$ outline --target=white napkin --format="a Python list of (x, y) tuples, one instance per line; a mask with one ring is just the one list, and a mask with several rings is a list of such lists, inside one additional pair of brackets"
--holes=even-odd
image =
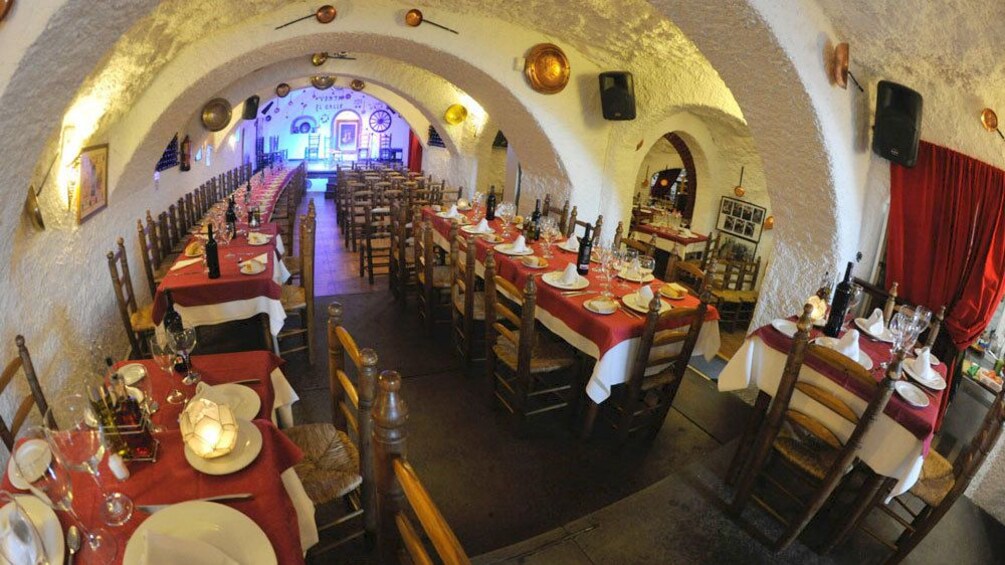
[(916, 376), (921, 379), (927, 379), (929, 371), (931, 370), (931, 357), (930, 348), (927, 346), (921, 349), (916, 359), (912, 360), (912, 369)]
[(877, 336), (882, 335), (885, 327), (885, 322), (882, 310), (878, 308), (876, 308), (866, 321), (864, 325), (869, 333)]
[(638, 293), (638, 298), (641, 306), (647, 308), (653, 299), (654, 297), (654, 293), (649, 285), (643, 285), (640, 289)]
[(457, 216), (458, 212), (457, 207), (457, 205), (451, 205), (451, 206), (448, 211), (444, 213), (444, 216), (448, 218), (452, 218)]
[(859, 346), (859, 341), (860, 333), (856, 329), (851, 329), (841, 338), (834, 344), (834, 349), (849, 358), (855, 361), (859, 360), (860, 351)]
[(188, 266), (202, 261), (202, 258), (196, 258), (194, 259), (180, 260), (174, 265), (170, 268), (170, 271), (181, 269)]
[(694, 237), (694, 234), (687, 228), (681, 228), (679, 232), (680, 235), (685, 238), (690, 238)]
[[(44, 555), (44, 548), (40, 540), (35, 537), (31, 531), (32, 527), (28, 517), (22, 512), (21, 517), (25, 522), (29, 539), (23, 542), (15, 535), (11, 522), (14, 513), (18, 511), (16, 506), (12, 505), (8, 515), (4, 521), (3, 527), (0, 531), (5, 555), (14, 561), (11, 563), (23, 563), (32, 564), (37, 562), (39, 558)], [(0, 561), (4, 561), (1, 557)]]
[(268, 259), (267, 253), (263, 253), (250, 259), (242, 262), (239, 264), (242, 266), (250, 261), (255, 261), (264, 265), (267, 265)]
[(487, 220), (483, 218), (480, 220), (475, 229), (476, 233), (488, 233), (490, 229)]
[(564, 245), (567, 249), (574, 252), (578, 252), (579, 246), (579, 241), (577, 237), (573, 236), (573, 237), (568, 238)]
[(561, 278), (561, 282), (566, 285), (572, 285), (577, 281), (579, 276), (575, 264), (569, 263), (566, 267), (562, 274)]
[(520, 234), (512, 244), (511, 250), (515, 252), (521, 252), (526, 251), (527, 247), (526, 246), (526, 241), (524, 236)]
[(457, 206), (460, 207), (469, 207), (469, 204), (467, 200), (462, 198), (457, 201)]
[(150, 530), (146, 530), (145, 535), (145, 550), (140, 561), (141, 565), (174, 565), (182, 562), (188, 565), (238, 565), (238, 563), (216, 547), (200, 540), (188, 538), (182, 539)]

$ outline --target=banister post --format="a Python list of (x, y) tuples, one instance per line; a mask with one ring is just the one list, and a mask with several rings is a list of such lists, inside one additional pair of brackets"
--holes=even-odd
[(400, 394), (401, 378), (396, 371), (382, 371), (377, 381), (378, 386), (377, 395), (372, 408), (373, 422), (373, 441), (379, 524), (378, 529), (378, 550), (381, 564), (395, 562), (397, 550), (400, 545), (400, 538), (395, 521), (396, 515), (406, 506), (405, 496), (401, 487), (396, 478), (393, 466), (395, 458), (406, 456), (407, 431), (405, 427), (408, 417), (408, 409)]

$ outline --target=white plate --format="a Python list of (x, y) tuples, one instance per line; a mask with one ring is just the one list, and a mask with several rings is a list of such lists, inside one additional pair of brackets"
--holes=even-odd
[(909, 404), (916, 407), (923, 408), (929, 406), (929, 396), (915, 385), (906, 381), (897, 381), (894, 385), (896, 392)]
[(468, 224), (468, 219), (466, 216), (459, 214), (451, 217), (446, 215), (445, 216), (446, 212), (438, 212), (436, 216), (444, 219), (453, 220), (457, 220), (461, 224)]
[(493, 234), (475, 234), (491, 244), (496, 244), (501, 243), (505, 240), (501, 236)]
[(662, 287), (660, 287), (660, 292), (661, 296), (666, 298), (670, 300), (682, 300), (688, 296), (689, 292), (685, 291), (681, 296), (676, 296), (668, 294), (665, 290), (665, 285)]
[(224, 475), (236, 472), (246, 467), (256, 459), (263, 446), (263, 439), (260, 431), (252, 422), (245, 420), (238, 420), (238, 435), (236, 448), (229, 454), (211, 459), (206, 459), (196, 455), (186, 444), (184, 451), (186, 459), (192, 467), (201, 472), (211, 475)]
[(117, 371), (123, 378), (127, 386), (128, 385), (132, 385), (146, 377), (147, 372), (144, 366), (138, 363), (131, 363), (126, 365), (121, 366)]
[(552, 271), (545, 274), (541, 277), (543, 281), (551, 286), (565, 290), (580, 290), (588, 287), (590, 283), (588, 279), (577, 274), (577, 278), (575, 282), (571, 284), (564, 283), (561, 279), (563, 275), (563, 271)]
[(574, 249), (570, 247), (567, 246), (568, 240), (566, 240), (566, 241), (556, 246), (560, 249), (567, 252), (574, 253), (578, 253), (578, 246)]
[(204, 398), (220, 404), (227, 404), (231, 409), (235, 417), (240, 420), (252, 420), (256, 418), (261, 408), (261, 399), (257, 393), (249, 387), (237, 384), (227, 383), (223, 384), (204, 387), (191, 399)]
[(241, 264), (240, 269), (240, 273), (247, 275), (256, 275), (260, 274), (266, 270), (266, 264), (253, 260), (249, 260)]
[(494, 249), (499, 252), (505, 255), (515, 256), (530, 255), (534, 254), (534, 250), (528, 247), (522, 252), (516, 252), (512, 250), (512, 243), (503, 243), (495, 246)]
[(204, 248), (198, 248), (200, 249), (198, 253), (190, 253), (188, 249), (186, 249), (184, 255), (189, 258), (193, 258), (200, 257), (202, 256), (204, 252)]
[(617, 274), (617, 276), (622, 279), (630, 282), (641, 283), (645, 283), (653, 281), (655, 278), (651, 273), (646, 275), (644, 278), (641, 278), (628, 273), (626, 269)]
[[(814, 342), (822, 346), (830, 349), (834, 349), (838, 342), (838, 339), (825, 336), (822, 336), (815, 339)], [(866, 352), (860, 350), (857, 362), (867, 370), (872, 370), (874, 365), (872, 360)]]
[[(933, 367), (938, 366), (941, 362), (935, 355), (930, 353), (930, 363)], [(919, 356), (923, 348), (915, 348), (914, 351), (915, 356)]]
[(618, 310), (617, 302), (604, 302), (609, 305), (609, 308), (600, 308), (594, 303), (601, 301), (598, 299), (591, 299), (584, 302), (584, 307), (591, 312), (602, 315), (608, 315), (612, 314)]
[(775, 319), (770, 322), (772, 327), (787, 337), (793, 338), (798, 330), (796, 323), (786, 319)]
[(496, 231), (489, 226), (488, 231), (478, 231), (477, 225), (467, 225), (460, 228), (463, 232), (471, 234), (492, 234)]
[(144, 561), (145, 543), (145, 532), (149, 530), (181, 539), (195, 539), (214, 546), (242, 565), (272, 565), (278, 563), (274, 550), (266, 535), (257, 524), (241, 512), (222, 504), (199, 501), (190, 501), (172, 505), (153, 514), (138, 527), (127, 543), (123, 558), (123, 565), (138, 565)]
[(864, 333), (882, 342), (892, 343), (893, 339), (892, 335), (888, 328), (884, 328), (882, 335), (875, 335), (869, 332), (867, 328), (866, 319), (862, 318), (855, 318), (854, 322), (859, 329)]
[(268, 245), (271, 241), (271, 236), (265, 236), (264, 239), (260, 239), (252, 240), (249, 236), (248, 240), (248, 244), (252, 246), (261, 246)]
[(946, 389), (947, 384), (943, 377), (937, 373), (934, 369), (930, 369), (928, 373), (928, 378), (921, 378), (914, 369), (910, 361), (905, 361), (902, 365), (905, 372), (915, 381), (929, 389), (938, 391)]
[[(61, 525), (54, 511), (35, 496), (25, 495), (15, 495), (16, 499), (23, 509), (28, 518), (35, 526), (41, 538), (44, 549), (50, 565), (62, 565), (64, 561), (65, 543)], [(7, 525), (8, 515), (13, 507), (12, 502), (0, 508), (0, 524)], [(0, 561), (7, 563), (1, 556)]]
[[(533, 269), (545, 269), (548, 265), (548, 261), (543, 259), (532, 256), (525, 256), (520, 261), (522, 265), (528, 268)], [(543, 260), (543, 263), (539, 262), (538, 259)]]
[[(644, 305), (636, 292), (624, 296), (622, 300), (629, 308), (641, 313), (648, 313), (650, 304), (646, 303)], [(666, 301), (661, 301), (660, 313), (661, 315), (668, 311), (672, 308)]]

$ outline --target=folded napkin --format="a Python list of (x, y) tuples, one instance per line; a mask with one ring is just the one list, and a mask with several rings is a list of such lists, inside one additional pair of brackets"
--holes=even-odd
[(640, 289), (638, 293), (638, 298), (641, 306), (648, 308), (649, 304), (650, 304), (654, 297), (654, 293), (649, 285), (643, 285)]
[(926, 346), (919, 351), (916, 359), (913, 359), (911, 367), (916, 376), (921, 379), (927, 379), (931, 370), (931, 358), (930, 347)]
[(579, 246), (579, 239), (574, 236), (569, 238), (564, 244), (566, 248), (574, 252), (578, 252)]
[(462, 198), (457, 201), (457, 206), (460, 207), (469, 207), (469, 202), (465, 199)]
[(182, 539), (146, 529), (145, 536), (145, 550), (140, 561), (141, 565), (174, 565), (182, 562), (188, 565), (238, 565), (238, 563), (218, 548), (210, 544), (197, 539), (189, 538)]
[(516, 240), (512, 243), (511, 250), (515, 252), (522, 252), (527, 250), (525, 236), (521, 235), (516, 238)]
[(694, 235), (689, 229), (685, 228), (681, 228), (679, 232), (680, 235), (685, 238), (690, 238), (694, 237)]
[(457, 216), (458, 214), (457, 206), (452, 204), (448, 211), (444, 213), (444, 216), (448, 218), (452, 218)]
[(170, 268), (170, 271), (181, 269), (193, 264), (201, 262), (203, 260), (200, 258), (193, 259), (181, 260), (174, 265)]
[(563, 272), (561, 277), (561, 281), (563, 284), (570, 285), (574, 284), (578, 279), (579, 277), (576, 266), (569, 262)]
[(241, 267), (253, 261), (260, 263), (267, 266), (268, 261), (268, 257), (267, 253), (263, 253), (250, 259), (245, 261), (240, 262), (238, 265)]
[(877, 307), (865, 322), (865, 327), (870, 334), (878, 336), (882, 334), (886, 325), (885, 322), (882, 310)]
[(227, 404), (234, 413), (238, 412), (239, 408), (244, 402), (240, 397), (226, 397), (218, 392), (215, 387), (204, 382), (200, 381), (196, 386), (196, 392), (190, 401), (202, 398), (210, 400), (219, 404)]
[(858, 361), (860, 356), (859, 341), (860, 333), (856, 329), (851, 329), (842, 336), (834, 345), (834, 349), (852, 360)]
[[(46, 557), (42, 540), (38, 537), (35, 529), (27, 516), (20, 511), (18, 505), (12, 505), (0, 530), (3, 548), (3, 554), (12, 563), (36, 564), (40, 559)], [(15, 519), (23, 521), (22, 535), (27, 537), (22, 541), (15, 532), (13, 523)], [(1, 556), (0, 561), (4, 561)]]
[(490, 228), (487, 220), (483, 218), (479, 222), (475, 228), (474, 232), (481, 233), (489, 233)]

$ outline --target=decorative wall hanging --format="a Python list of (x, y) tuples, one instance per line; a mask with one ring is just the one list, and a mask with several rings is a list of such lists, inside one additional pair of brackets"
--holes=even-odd
[(305, 16), (291, 21), (274, 28), (277, 30), (298, 22), (314, 17), (319, 23), (326, 24), (331, 23), (336, 18), (337, 12), (334, 6), (330, 5), (323, 5), (317, 9), (314, 13)]
[(280, 83), (275, 90), (276, 95), (281, 98), (285, 98), (290, 92), (291, 88), (289, 84), (285, 83)]
[(159, 161), (155, 167), (155, 171), (158, 172), (166, 170), (178, 165), (179, 163), (178, 153), (179, 147), (178, 135), (176, 133), (166, 147)]
[(330, 75), (316, 75), (312, 76), (310, 80), (312, 85), (319, 90), (325, 90), (333, 86), (335, 81), (335, 77)]
[(762, 207), (729, 197), (722, 196), (717, 225), (717, 229), (757, 244), (761, 237), (761, 230), (765, 227), (766, 209)]
[(108, 144), (84, 148), (79, 155), (80, 173), (77, 194), (77, 215), (79, 224), (107, 206), (108, 158)]
[(232, 108), (230, 104), (226, 99), (220, 98), (215, 98), (206, 103), (202, 110), (201, 119), (203, 125), (208, 131), (215, 132), (223, 130), (230, 122), (232, 115)]
[(569, 82), (571, 72), (568, 58), (559, 46), (549, 43), (542, 43), (531, 48), (525, 60), (524, 73), (532, 89), (538, 92), (546, 94), (554, 94), (562, 91)]
[[(858, 82), (850, 71), (849, 66), (850, 57), (849, 54), (849, 45), (846, 41), (835, 46), (834, 50), (829, 59), (829, 76), (831, 83), (836, 85), (843, 89), (847, 89), (848, 77), (852, 80), (860, 92), (864, 92), (863, 88)], [(827, 55), (825, 46), (825, 58)]]
[(14, 3), (14, 0), (0, 0), (0, 21), (2, 21), (8, 14)]
[(734, 193), (737, 197), (742, 198), (745, 194), (745, 189), (742, 185), (742, 182), (744, 174), (745, 167), (741, 166), (741, 171), (740, 178), (738, 184), (734, 188)]
[(186, 134), (180, 145), (179, 154), (179, 158), (180, 171), (186, 172), (191, 169), (191, 142), (190, 137)]
[(501, 130), (499, 130), (494, 138), (492, 146), (495, 148), (504, 148), (508, 147), (508, 141), (507, 139)]
[(332, 53), (322, 52), (312, 54), (311, 59), (312, 66), (321, 66), (329, 60), (358, 60), (354, 57), (352, 57), (345, 51)]
[(445, 149), (445, 144), (439, 134), (434, 127), (430, 124), (428, 131), (428, 145), (435, 147), (444, 147)]
[(371, 130), (377, 133), (381, 133), (386, 131), (391, 127), (392, 119), (391, 114), (384, 110), (378, 110), (371, 113), (369, 120), (369, 126)]
[(360, 79), (353, 79), (350, 84), (350, 88), (355, 91), (362, 91), (365, 87), (365, 82)]
[(451, 125), (457, 125), (462, 123), (468, 116), (468, 111), (462, 104), (453, 104), (448, 107), (444, 114), (444, 121)]
[(311, 57), (311, 62), (313, 66), (321, 66), (326, 62), (328, 58), (327, 53), (314, 53)]
[(424, 18), (422, 12), (418, 9), (413, 8), (407, 11), (405, 15), (405, 24), (411, 27), (417, 27), (424, 23), (426, 23), (455, 34), (459, 34), (457, 31), (432, 21)]
[(775, 224), (775, 219), (773, 215), (772, 215), (765, 218), (764, 223), (764, 229), (767, 230), (771, 230), (774, 228)]
[(306, 116), (299, 116), (292, 121), (290, 131), (291, 134), (307, 134), (316, 132), (318, 126), (314, 117), (304, 115)]
[(981, 122), (984, 128), (988, 131), (996, 131), (1003, 140), (1005, 140), (1005, 134), (1000, 130), (996, 113), (991, 108), (984, 108), (981, 113)]
[(29, 187), (28, 195), (25, 206), (26, 210), (32, 222), (38, 229), (43, 230), (45, 229), (44, 219), (42, 215), (40, 207), (37, 198), (35, 187), (33, 185)]

